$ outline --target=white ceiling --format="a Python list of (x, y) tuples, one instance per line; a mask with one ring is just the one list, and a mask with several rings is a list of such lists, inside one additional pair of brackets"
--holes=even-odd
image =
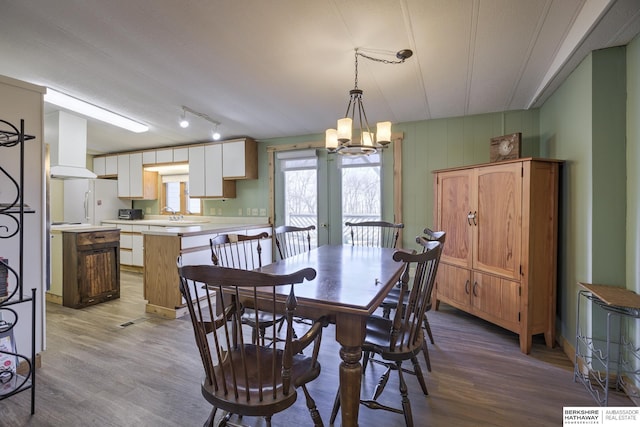
[(393, 60), (396, 51), (409, 47), (415, 55), (399, 66), (359, 59), (359, 88), (364, 90), (364, 102), (370, 123), (382, 120), (404, 122), (538, 107), (592, 49), (626, 44), (640, 32), (640, 0), (217, 0), (0, 0), (0, 74), (55, 89), (150, 125), (149, 133), (136, 134), (90, 120), (87, 145), (90, 152), (120, 151), (209, 140), (212, 126), (207, 121), (191, 116), (192, 126), (185, 130), (177, 125), (183, 104), (220, 122), (223, 138), (250, 136), (258, 139), (321, 133), (343, 115), (354, 78), (354, 47), (372, 56)]

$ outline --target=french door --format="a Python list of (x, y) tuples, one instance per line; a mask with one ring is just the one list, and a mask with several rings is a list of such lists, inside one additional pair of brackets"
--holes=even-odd
[(274, 179), (275, 225), (317, 226), (312, 238), (312, 246), (327, 244), (339, 244), (347, 241), (345, 222), (350, 221), (377, 220), (381, 218), (381, 179), (382, 171), (380, 155), (374, 155), (358, 157), (345, 157), (335, 154), (328, 154), (324, 149), (308, 149), (304, 150), (281, 151), (276, 153)]

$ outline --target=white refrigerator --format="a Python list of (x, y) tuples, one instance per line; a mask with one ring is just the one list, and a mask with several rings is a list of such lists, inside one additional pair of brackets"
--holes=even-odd
[(86, 223), (96, 225), (100, 225), (102, 220), (112, 220), (118, 218), (118, 210), (131, 208), (132, 204), (131, 200), (121, 199), (117, 198), (117, 180), (99, 179), (66, 179), (64, 182), (64, 207), (63, 214), (65, 222), (78, 223)]

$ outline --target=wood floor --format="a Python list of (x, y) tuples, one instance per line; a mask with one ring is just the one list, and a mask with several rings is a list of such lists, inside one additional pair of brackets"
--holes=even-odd
[[(42, 356), (42, 368), (37, 372), (36, 415), (29, 416), (29, 393), (23, 393), (0, 402), (0, 426), (48, 426), (63, 427), (82, 426), (121, 427), (201, 426), (211, 409), (200, 395), (199, 384), (202, 371), (189, 322), (185, 319), (167, 320), (145, 315), (141, 274), (123, 272), (121, 299), (83, 309), (76, 310), (49, 303), (47, 307), (47, 349)], [(445, 305), (429, 315), (436, 342), (430, 349), (433, 372), (426, 374), (429, 397), (422, 395), (416, 377), (406, 376), (416, 426), (562, 426), (562, 406), (593, 406), (594, 402), (581, 384), (573, 382), (572, 365), (560, 349), (546, 349), (542, 337), (536, 337), (531, 355), (520, 354), (517, 336)], [(338, 348), (334, 340), (333, 329), (329, 327), (324, 338), (321, 358), (322, 374), (309, 388), (327, 425), (338, 382)], [(402, 415), (360, 408), (360, 426), (404, 426)], [(309, 425), (311, 421), (301, 396), (293, 408), (274, 417), (273, 426)], [(363, 378), (363, 395), (369, 395), (383, 367), (373, 364)], [(387, 402), (399, 406), (399, 394), (395, 375), (385, 391)], [(632, 402), (622, 394), (610, 393), (610, 406), (633, 406)], [(245, 419), (245, 422), (263, 426), (262, 420)], [(426, 372), (424, 361), (420, 355), (420, 362)]]

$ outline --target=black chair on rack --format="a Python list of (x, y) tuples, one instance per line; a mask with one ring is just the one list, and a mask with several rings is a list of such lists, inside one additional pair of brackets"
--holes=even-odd
[(349, 229), (349, 233), (352, 245), (357, 246), (383, 247), (386, 248), (396, 248), (400, 229), (404, 228), (404, 224), (400, 223), (396, 224), (384, 221), (366, 221), (357, 223), (349, 222), (344, 223)]
[[(296, 308), (295, 287), (315, 278), (316, 271), (309, 267), (287, 275), (277, 275), (208, 265), (178, 266), (181, 293), (186, 301), (205, 375), (201, 384), (202, 395), (213, 407), (204, 426), (213, 426), (217, 410), (226, 411), (217, 425), (225, 425), (234, 416), (265, 417), (267, 426), (271, 426), (271, 416), (292, 406), (297, 399), (296, 388), (302, 387), (314, 426), (323, 426), (322, 421), (315, 404), (305, 385), (320, 375), (320, 365), (317, 359), (323, 328), (328, 323), (323, 319), (318, 320), (299, 340), (294, 337), (291, 321), (287, 322), (286, 337), (283, 342), (268, 346), (246, 342), (241, 332), (244, 305), (262, 306), (262, 310), (276, 309), (276, 287), (284, 285), (291, 286), (285, 306), (287, 319), (291, 320)], [(312, 356), (301, 355), (302, 350), (313, 344)], [(274, 334), (276, 325), (272, 324)]]
[[(212, 265), (244, 270), (253, 270), (262, 267), (262, 242), (269, 237), (269, 233), (263, 232), (256, 235), (248, 235), (222, 234), (210, 239), (211, 257)], [(254, 307), (247, 306), (243, 308), (246, 315), (242, 316), (243, 323), (252, 327), (254, 331), (254, 344), (259, 336), (264, 346), (266, 337), (265, 334), (267, 329), (274, 324), (282, 324), (285, 318), (282, 314), (274, 317), (272, 313), (263, 313), (258, 310), (258, 316), (254, 316)], [(275, 335), (269, 338), (274, 341), (277, 339)]]
[(284, 225), (276, 227), (275, 232), (275, 242), (280, 259), (284, 259), (302, 253), (307, 252), (311, 250), (311, 231), (316, 229), (315, 225), (304, 227), (290, 226)]
[[(383, 312), (383, 317), (389, 318), (391, 310), (395, 309), (398, 304), (398, 300), (400, 296), (400, 287), (394, 287), (389, 293), (381, 305)], [(438, 241), (444, 246), (446, 235), (445, 231), (433, 231), (428, 228), (423, 229), (424, 238), (430, 241)], [(429, 300), (424, 316), (423, 323), (425, 329), (429, 337), (431, 344), (435, 344), (433, 336), (428, 319), (427, 314), (432, 308), (432, 302)], [(428, 371), (431, 372), (431, 367), (429, 354), (426, 339), (423, 345), (423, 353), (427, 368)]]
[[(371, 399), (362, 399), (360, 403), (371, 409), (380, 409), (403, 414), (407, 427), (413, 427), (413, 420), (408, 392), (403, 373), (415, 373), (424, 394), (428, 395), (426, 384), (416, 355), (421, 351), (424, 338), (422, 320), (429, 302), (434, 283), (442, 247), (440, 243), (429, 241), (422, 236), (415, 239), (425, 250), (421, 253), (395, 252), (392, 259), (406, 263), (406, 269), (415, 268), (415, 273), (410, 287), (406, 275), (404, 276), (400, 295), (393, 319), (373, 315), (367, 320), (365, 340), (362, 347), (364, 353), (363, 368), (367, 365), (369, 353), (374, 353), (380, 356), (386, 369), (375, 388)], [(398, 372), (402, 409), (388, 406), (378, 401), (387, 383), (392, 370)], [(331, 416), (330, 423), (334, 422), (340, 407), (340, 390), (338, 390)], [(413, 371), (403, 368), (402, 363), (409, 360), (413, 363)], [(404, 307), (404, 294), (408, 294), (406, 307)]]

